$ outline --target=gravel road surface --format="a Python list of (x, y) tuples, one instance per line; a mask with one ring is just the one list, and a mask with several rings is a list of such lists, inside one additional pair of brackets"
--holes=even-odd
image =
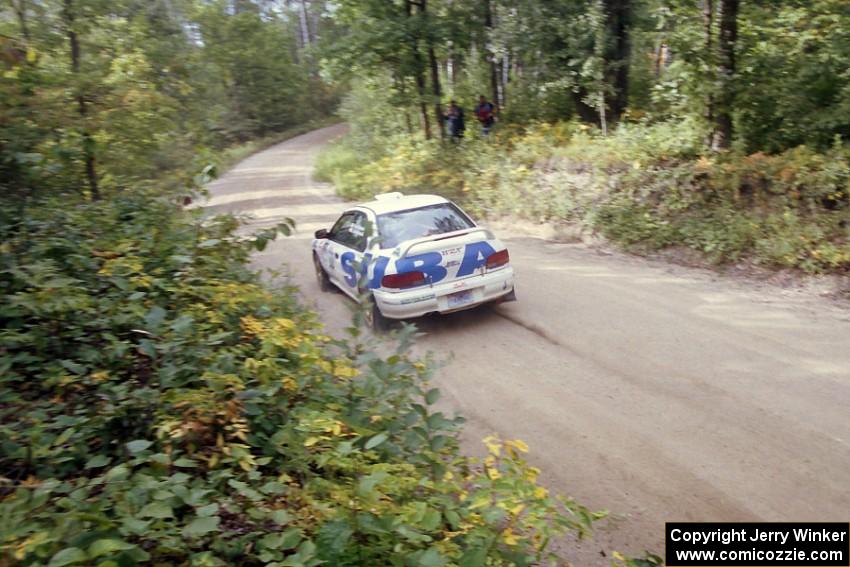
[[(491, 433), (525, 440), (531, 447), (530, 459), (544, 471), (543, 480), (551, 489), (572, 496), (592, 509), (609, 509), (610, 519), (600, 524), (591, 542), (562, 545), (562, 554), (578, 566), (609, 565), (611, 550), (634, 554), (646, 549), (662, 552), (664, 521), (849, 521), (850, 511), (850, 311), (826, 299), (596, 249), (499, 232), (508, 245), (517, 275), (518, 302), (419, 321), (425, 335), (416, 348), (453, 359), (436, 380), (443, 391), (444, 406), (469, 418), (463, 440), (468, 452), (482, 453), (480, 439)], [(340, 293), (321, 294), (313, 278), (310, 247), (313, 230), (329, 227), (345, 206), (328, 185), (311, 180), (312, 164), (321, 146), (344, 132), (344, 126), (333, 126), (295, 138), (248, 158), (210, 186), (212, 210), (251, 213), (253, 226), (267, 226), (290, 216), (298, 222), (297, 235), (277, 241), (255, 259), (257, 266), (284, 270), (301, 288), (304, 301), (315, 306), (330, 332), (338, 332), (350, 322), (349, 301)]]

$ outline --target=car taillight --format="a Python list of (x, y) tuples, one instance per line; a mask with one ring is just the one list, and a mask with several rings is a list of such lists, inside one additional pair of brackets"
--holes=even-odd
[(397, 274), (391, 274), (383, 277), (381, 283), (382, 287), (400, 289), (404, 289), (425, 284), (426, 282), (425, 273), (418, 271), (413, 271)]
[(486, 263), (487, 269), (492, 269), (500, 267), (506, 265), (509, 261), (509, 254), (507, 249), (494, 253), (488, 256)]

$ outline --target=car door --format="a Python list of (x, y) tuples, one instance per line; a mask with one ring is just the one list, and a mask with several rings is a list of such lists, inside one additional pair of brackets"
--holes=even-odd
[(330, 243), (329, 248), (332, 258), (328, 258), (332, 263), (332, 268), (328, 273), (333, 282), (346, 293), (356, 298), (358, 294), (358, 282), (360, 275), (360, 268), (369, 237), (366, 215), (360, 211), (349, 211), (343, 215), (333, 227), (329, 236)]
[(341, 271), (340, 266), (340, 242), (348, 240), (348, 227), (354, 219), (353, 212), (346, 212), (339, 218), (329, 231), (327, 237), (320, 245), (320, 259), (327, 273), (330, 280), (335, 284), (339, 286), (342, 279), (340, 275)]

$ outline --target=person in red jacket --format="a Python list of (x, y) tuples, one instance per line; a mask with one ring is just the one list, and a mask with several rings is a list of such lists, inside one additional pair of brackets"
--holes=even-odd
[(484, 95), (480, 95), (478, 104), (475, 109), (475, 114), (482, 127), (482, 134), (486, 136), (489, 132), (495, 121), (495, 106), (487, 100), (487, 99)]

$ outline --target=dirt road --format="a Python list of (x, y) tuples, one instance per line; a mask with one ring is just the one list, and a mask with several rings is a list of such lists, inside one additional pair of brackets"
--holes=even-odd
[[(822, 299), (726, 279), (705, 271), (691, 270), (572, 245), (501, 234), (507, 241), (517, 274), (519, 302), (420, 322), (426, 335), (417, 348), (455, 357), (437, 379), (447, 403), (470, 419), (464, 437), (470, 451), (479, 451), (480, 439), (493, 432), (524, 440), (532, 447), (531, 460), (545, 471), (544, 481), (553, 489), (572, 496), (593, 509), (610, 509), (612, 519), (600, 526), (591, 542), (565, 548), (564, 554), (577, 565), (608, 565), (611, 550), (635, 554), (646, 548), (661, 552), (664, 521), (850, 520), (850, 312)], [(343, 132), (341, 127), (331, 127), (296, 138), (249, 158), (211, 186), (212, 208), (253, 213), (260, 226), (290, 215), (299, 223), (297, 236), (277, 242), (256, 259), (261, 267), (287, 268), (307, 302), (314, 304), (331, 331), (338, 331), (349, 322), (348, 302), (341, 293), (320, 294), (312, 277), (309, 242), (315, 229), (329, 226), (344, 206), (329, 187), (311, 181), (311, 164), (321, 144)]]

